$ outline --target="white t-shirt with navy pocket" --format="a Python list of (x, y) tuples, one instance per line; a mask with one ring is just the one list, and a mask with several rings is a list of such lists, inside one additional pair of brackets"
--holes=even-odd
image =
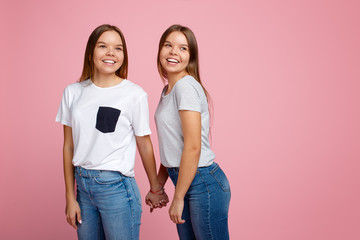
[(72, 84), (65, 88), (60, 106), (55, 120), (72, 128), (74, 147), (73, 164), (87, 169), (119, 171), (124, 175), (134, 177), (134, 170), (136, 147), (136, 141), (135, 136), (143, 136), (151, 134), (149, 123), (149, 115), (148, 100), (146, 92), (139, 86), (125, 79), (120, 83), (114, 87), (102, 88), (98, 87), (89, 80)]

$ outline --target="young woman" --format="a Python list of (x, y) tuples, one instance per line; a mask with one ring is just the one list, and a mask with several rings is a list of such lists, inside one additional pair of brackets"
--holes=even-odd
[(161, 159), (161, 165), (158, 175), (159, 181), (163, 187), (169, 175), (176, 187), (173, 199), (169, 210), (169, 214), (172, 221), (177, 224), (177, 228), (180, 239), (229, 239), (228, 226), (228, 212), (231, 192), (228, 180), (218, 164), (214, 162), (215, 155), (209, 145), (209, 115), (207, 93), (200, 80), (198, 60), (198, 48), (194, 34), (189, 28), (179, 25), (173, 25), (166, 30), (160, 39), (157, 62), (158, 70), (162, 79), (167, 83), (162, 92), (160, 100), (155, 116), (158, 133)]
[[(142, 88), (126, 79), (128, 68), (128, 58), (126, 44), (123, 34), (117, 27), (109, 25), (101, 25), (94, 30), (88, 40), (85, 53), (83, 70), (79, 82), (66, 86), (56, 120), (64, 125), (64, 136), (63, 155), (66, 192), (66, 216), (68, 223), (76, 229), (79, 239), (139, 239), (139, 232), (141, 213), (141, 199), (139, 190), (134, 177), (134, 168), (135, 154), (137, 145), (150, 185), (150, 190), (146, 198), (146, 202), (154, 207), (165, 205), (168, 201), (162, 186), (158, 183), (152, 144), (149, 136), (150, 132), (149, 124), (147, 95)], [(75, 198), (74, 187), (76, 178), (77, 193)]]

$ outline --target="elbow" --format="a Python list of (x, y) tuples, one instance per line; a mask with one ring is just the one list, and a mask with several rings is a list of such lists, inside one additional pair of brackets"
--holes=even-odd
[(201, 151), (201, 143), (199, 144), (192, 144), (184, 145), (184, 151), (185, 151), (192, 154), (197, 155), (201, 156), (200, 155)]
[(64, 144), (63, 147), (63, 152), (66, 153), (73, 153), (74, 149), (73, 145), (71, 144)]

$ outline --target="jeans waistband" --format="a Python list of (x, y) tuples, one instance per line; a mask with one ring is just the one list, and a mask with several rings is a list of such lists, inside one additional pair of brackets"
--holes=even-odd
[[(197, 168), (197, 172), (209, 172), (211, 171), (218, 166), (218, 164), (214, 162), (212, 164), (208, 166), (200, 167)], [(168, 171), (179, 172), (179, 169), (181, 168), (177, 167), (170, 167), (172, 168), (167, 168)]]
[(75, 166), (75, 174), (76, 174), (83, 177), (98, 177), (102, 174), (100, 173), (104, 170), (91, 170), (83, 168), (79, 166)]

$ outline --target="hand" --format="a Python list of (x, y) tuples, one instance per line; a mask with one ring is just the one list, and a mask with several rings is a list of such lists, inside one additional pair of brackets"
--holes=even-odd
[(150, 212), (152, 212), (154, 208), (161, 208), (165, 206), (166, 206), (169, 201), (168, 197), (164, 190), (163, 191), (162, 193), (151, 193), (153, 192), (149, 191), (145, 199), (146, 203), (146, 204), (150, 206)]
[(78, 202), (75, 200), (70, 200), (72, 201), (67, 201), (66, 204), (65, 215), (66, 213), (67, 222), (75, 229), (77, 229), (76, 219), (80, 224), (82, 223), (81, 216), (81, 211)]
[(170, 218), (173, 222), (177, 224), (181, 224), (185, 223), (185, 220), (182, 219), (182, 214), (184, 206), (184, 199), (173, 199), (172, 203), (169, 209), (169, 212)]

